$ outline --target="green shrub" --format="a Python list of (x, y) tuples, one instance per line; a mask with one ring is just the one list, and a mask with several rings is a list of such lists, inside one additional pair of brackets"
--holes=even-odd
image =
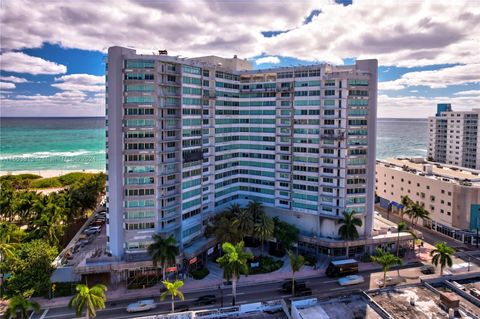
[[(258, 260), (257, 261), (259, 261), (259, 267), (254, 268), (250, 268), (249, 274), (256, 274), (269, 273), (275, 271), (279, 269), (283, 266), (283, 261), (281, 260), (274, 260), (272, 257), (268, 256), (260, 256)], [(249, 267), (250, 267), (250, 263), (255, 262), (257, 262), (255, 261), (250, 261), (249, 263)]]
[(305, 264), (306, 266), (310, 266), (313, 267), (316, 263), (316, 258), (311, 256), (304, 256)]
[(62, 187), (62, 185), (60, 181), (59, 182), (58, 177), (52, 177), (50, 178), (43, 178), (31, 181), (30, 186), (32, 188), (53, 188)]
[(199, 280), (203, 279), (204, 278), (209, 274), (209, 270), (206, 268), (203, 268), (199, 269), (190, 271), (190, 273), (194, 279)]

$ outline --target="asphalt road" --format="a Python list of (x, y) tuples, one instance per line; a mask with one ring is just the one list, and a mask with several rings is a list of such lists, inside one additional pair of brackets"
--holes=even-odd
[[(365, 277), (365, 283), (352, 286), (341, 287), (335, 278), (319, 277), (305, 280), (307, 287), (312, 289), (313, 295), (320, 296), (330, 296), (360, 290), (365, 290), (377, 288), (376, 281), (383, 276), (383, 272), (373, 271), (359, 273)], [(278, 282), (274, 282), (237, 288), (237, 304), (271, 300), (291, 297), (291, 295), (283, 293), (280, 288), (282, 283)], [(127, 305), (140, 299), (128, 299), (111, 302), (107, 302), (107, 306), (105, 310), (97, 311), (97, 318), (111, 318), (122, 319), (166, 313), (171, 310), (171, 305), (169, 301), (158, 302), (156, 309), (151, 311), (131, 314), (126, 312)], [(183, 305), (188, 305), (191, 310), (195, 310), (221, 307), (221, 300), (219, 288), (214, 291), (206, 291), (189, 293), (185, 293), (185, 301), (175, 301), (176, 307)], [(37, 315), (32, 318), (53, 319), (66, 319), (75, 317), (73, 310), (66, 307), (60, 307), (58, 308), (51, 308), (45, 313), (44, 309)], [(192, 303), (199, 297), (208, 294), (215, 294), (217, 298), (217, 303), (213, 305), (192, 307)], [(420, 273), (419, 269), (420, 263), (402, 266), (401, 269), (409, 269), (407, 270), (402, 270), (402, 275), (417, 277)], [(231, 287), (225, 287), (223, 290), (223, 306), (230, 306), (232, 301)], [(154, 296), (146, 296), (142, 299), (153, 299), (159, 301), (159, 295)], [(408, 282), (415, 282), (419, 279), (413, 279)], [(396, 269), (390, 273), (396, 275)]]

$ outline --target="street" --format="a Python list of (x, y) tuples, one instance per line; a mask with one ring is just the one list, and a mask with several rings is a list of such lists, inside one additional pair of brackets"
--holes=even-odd
[[(376, 281), (383, 277), (383, 273), (378, 271), (367, 271), (359, 273), (365, 278), (365, 282), (361, 284), (341, 287), (337, 282), (338, 278), (321, 277), (306, 279), (307, 287), (311, 288), (313, 295), (320, 296), (330, 296), (360, 290), (365, 290), (378, 288)], [(147, 296), (141, 299), (153, 299), (158, 302), (156, 310), (142, 313), (127, 313), (126, 310), (127, 305), (139, 300), (138, 298), (132, 299), (126, 299), (113, 302), (107, 302), (107, 309), (97, 312), (97, 318), (115, 318), (119, 319), (166, 313), (170, 311), (171, 307), (170, 301), (159, 302), (159, 294), (152, 296)], [(282, 282), (267, 283), (237, 288), (237, 304), (270, 300), (291, 297), (291, 295), (283, 293), (280, 289)], [(174, 306), (188, 305), (190, 310), (195, 310), (222, 307), (219, 288), (213, 291), (203, 291), (199, 292), (185, 293), (185, 301), (176, 301)], [(32, 317), (46, 319), (50, 318), (60, 319), (75, 318), (74, 311), (66, 307), (61, 307), (57, 308), (43, 309), (40, 313)], [(401, 275), (413, 279), (407, 279), (408, 283), (418, 282), (418, 276), (421, 275), (419, 269), (420, 263), (401, 266)], [(215, 305), (192, 307), (191, 305), (199, 296), (215, 294), (218, 300)], [(230, 306), (232, 297), (231, 288), (228, 286), (223, 288), (223, 306)], [(389, 275), (396, 276), (397, 270), (390, 270)]]
[[(432, 245), (438, 242), (446, 242), (447, 245), (454, 248), (458, 251), (459, 250), (476, 250), (475, 246), (465, 244), (461, 242), (457, 241), (452, 238), (447, 236), (428, 228), (420, 226), (416, 226), (412, 225), (408, 219), (404, 219), (403, 221), (410, 227), (422, 232), (424, 241)], [(397, 224), (402, 220), (399, 216), (393, 213), (389, 213), (376, 207), (375, 210), (383, 217)]]

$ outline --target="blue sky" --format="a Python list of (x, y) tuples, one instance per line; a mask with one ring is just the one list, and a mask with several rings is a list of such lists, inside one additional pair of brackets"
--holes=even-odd
[[(124, 0), (116, 2), (114, 7), (108, 0), (72, 2), (61, 5), (54, 1), (40, 5), (35, 0), (7, 1), (0, 9), (0, 17), (2, 22), (0, 68), (0, 116), (102, 116), (104, 112), (104, 61), (106, 49), (114, 45), (128, 46), (147, 53), (166, 47), (172, 55), (195, 56), (210, 54), (229, 57), (234, 54), (252, 61), (254, 68), (261, 68), (318, 63), (351, 64), (362, 58), (377, 58), (379, 62), (379, 84), (378, 111), (379, 117), (425, 117), (433, 114), (436, 103), (452, 103), (454, 109), (462, 110), (480, 106), (480, 61), (478, 50), (480, 39), (480, 8), (467, 3), (441, 1), (397, 3), (393, 2), (317, 1), (302, 0), (294, 4), (284, 0), (247, 1), (168, 1)], [(28, 14), (34, 8), (36, 15)]]

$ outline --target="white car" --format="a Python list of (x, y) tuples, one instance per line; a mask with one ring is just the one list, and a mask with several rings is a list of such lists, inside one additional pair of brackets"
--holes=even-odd
[(147, 300), (142, 300), (128, 305), (126, 310), (131, 313), (135, 312), (139, 312), (151, 310), (156, 308), (156, 304), (153, 299), (149, 299)]
[(100, 232), (101, 230), (101, 226), (91, 226), (89, 227), (85, 229), (84, 229), (83, 233), (87, 235), (95, 234)]
[[(406, 279), (402, 277), (396, 276), (397, 277), (392, 277), (387, 275), (386, 278), (386, 286), (393, 286), (401, 283), (406, 281)], [(383, 281), (383, 277), (377, 281), (377, 283), (379, 287), (383, 287), (384, 285)]]
[(364, 283), (364, 277), (360, 275), (348, 275), (350, 276), (343, 277), (338, 280), (338, 283), (342, 286), (352, 285)]

